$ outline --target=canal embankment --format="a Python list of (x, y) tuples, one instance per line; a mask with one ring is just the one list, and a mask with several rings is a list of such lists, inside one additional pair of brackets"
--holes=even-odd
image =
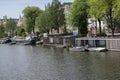
[[(77, 46), (86, 46), (86, 45), (91, 48), (92, 47), (103, 47), (109, 50), (118, 51), (120, 51), (120, 38), (116, 37), (117, 38), (102, 37), (98, 37), (92, 38), (82, 37), (74, 36), (70, 34), (71, 35), (63, 35), (58, 34), (54, 35), (48, 35), (48, 37), (44, 38), (43, 43), (42, 45), (46, 46), (50, 46), (59, 48), (63, 48)], [(1, 44), (3, 42), (3, 38), (1, 38), (0, 41)]]

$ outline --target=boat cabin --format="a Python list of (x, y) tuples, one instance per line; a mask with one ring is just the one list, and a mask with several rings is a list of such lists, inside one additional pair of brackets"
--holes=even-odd
[(55, 34), (53, 35), (48, 35), (48, 37), (44, 38), (44, 44), (48, 44), (55, 45), (55, 44), (59, 45), (63, 45), (67, 46), (65, 45), (70, 46), (75, 45), (75, 39), (76, 37), (71, 34)]
[(75, 41), (75, 45), (78, 46), (82, 46), (95, 47), (106, 47), (106, 39), (98, 38), (76, 38)]

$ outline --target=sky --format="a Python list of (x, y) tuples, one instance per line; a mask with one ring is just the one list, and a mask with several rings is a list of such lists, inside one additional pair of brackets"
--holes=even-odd
[[(53, 0), (0, 0), (0, 19), (4, 17), (2, 16), (7, 16), (9, 18), (18, 18), (20, 14), (22, 16), (23, 15), (22, 12), (23, 11), (25, 7), (30, 6), (38, 6), (39, 8), (44, 10), (45, 9), (45, 5)], [(61, 1), (62, 3), (65, 2), (73, 2), (73, 0), (58, 0)]]

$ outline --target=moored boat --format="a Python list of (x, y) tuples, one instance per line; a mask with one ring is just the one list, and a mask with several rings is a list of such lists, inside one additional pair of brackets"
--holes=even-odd
[(93, 48), (88, 48), (89, 51), (96, 51), (100, 52), (104, 51), (108, 51), (109, 50), (103, 47), (91, 47)]
[(88, 51), (86, 48), (82, 47), (73, 47), (68, 49), (71, 51), (77, 51), (81, 52)]
[(11, 38), (7, 37), (9, 38), (6, 38), (2, 39), (1, 44), (5, 44), (10, 43), (12, 42)]

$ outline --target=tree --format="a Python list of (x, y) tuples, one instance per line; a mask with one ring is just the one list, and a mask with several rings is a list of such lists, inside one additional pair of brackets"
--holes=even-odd
[(1, 24), (0, 27), (0, 37), (4, 37), (5, 33), (5, 29), (4, 25)]
[(35, 26), (35, 21), (37, 17), (38, 17), (41, 12), (42, 14), (42, 10), (41, 10), (37, 7), (28, 7), (30, 6), (26, 7), (23, 11), (25, 19), (25, 24), (26, 30), (30, 35), (32, 31), (34, 34), (35, 32), (35, 28), (34, 30)]
[[(120, 0), (116, 0), (116, 3), (114, 4), (116, 8), (116, 12), (115, 15), (117, 19), (117, 21), (120, 21), (120, 14), (119, 16), (120, 10)], [(115, 8), (114, 9), (115, 11)]]
[(44, 11), (43, 13), (39, 15), (36, 19), (35, 25), (39, 30), (39, 32), (49, 32), (49, 24), (48, 26), (49, 23), (47, 13)]
[(105, 12), (106, 10), (105, 18), (107, 23), (107, 27), (111, 29), (112, 31), (112, 36), (114, 36), (115, 27), (117, 27), (117, 19), (116, 21), (117, 17), (115, 16), (116, 10), (116, 5), (115, 7), (116, 1), (117, 0), (104, 0), (103, 4), (104, 3), (106, 8)]
[(119, 12), (120, 14), (120, 4), (119, 6), (120, 0), (89, 0), (90, 11), (89, 9), (90, 14), (94, 15), (96, 18), (100, 19), (104, 18), (107, 24), (107, 27), (111, 29), (112, 31), (112, 36), (114, 36), (114, 32), (116, 27), (119, 25), (120, 19)]
[(17, 27), (16, 22), (12, 19), (8, 19), (6, 23), (6, 29), (8, 33), (8, 36), (13, 36), (15, 33), (15, 31)]
[(17, 29), (16, 34), (17, 36), (21, 36), (26, 37), (26, 34), (25, 29), (20, 27), (20, 28)]
[[(101, 21), (103, 18), (106, 12), (105, 13), (106, 7), (105, 6), (107, 5), (104, 4), (104, 0), (88, 0), (89, 10), (88, 8), (89, 14), (91, 17), (94, 17), (98, 20), (99, 24), (99, 32), (101, 35), (102, 30), (101, 32)], [(96, 26), (97, 28), (97, 25)]]
[(49, 25), (48, 24), (49, 28), (58, 30), (59, 33), (59, 28), (65, 24), (65, 20), (64, 9), (62, 7), (61, 2), (60, 4), (59, 0), (53, 0), (51, 4), (49, 3), (46, 8), (46, 11), (48, 15), (48, 20), (51, 22), (48, 23)]
[(87, 31), (88, 20), (86, 19), (88, 19), (88, 15), (87, 10), (88, 9), (87, 0), (74, 0), (73, 5), (72, 3), (72, 7), (70, 11), (70, 15), (71, 19), (70, 17), (73, 27), (77, 27), (79, 32), (79, 34), (84, 35), (86, 35)]

